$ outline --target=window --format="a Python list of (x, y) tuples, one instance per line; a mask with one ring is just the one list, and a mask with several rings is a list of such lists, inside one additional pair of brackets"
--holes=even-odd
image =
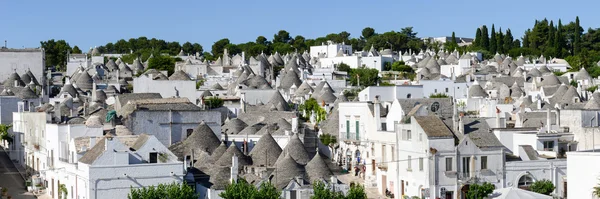
[(545, 151), (553, 151), (554, 149), (554, 141), (545, 141), (543, 142), (544, 150)]
[(408, 162), (407, 160), (408, 164), (408, 167), (407, 167), (410, 172), (412, 169), (411, 160), (411, 156), (408, 156)]
[(381, 127), (382, 131), (387, 131), (387, 124), (385, 123), (381, 123)]
[(411, 94), (409, 94), (411, 93), (407, 94), (407, 99), (410, 99), (411, 98)]
[(359, 137), (360, 137), (359, 134), (360, 131), (359, 130), (360, 126), (358, 118), (357, 119), (356, 123), (355, 121), (356, 125), (355, 123), (356, 127), (356, 140), (360, 140)]
[(445, 92), (448, 93), (449, 91), (449, 89), (447, 88), (445, 88)]
[(437, 89), (434, 89), (434, 93), (437, 93)]
[(350, 121), (348, 120), (346, 120), (346, 139), (350, 139)]
[(446, 159), (445, 157), (446, 171), (450, 171), (454, 170), (452, 168), (452, 159), (454, 158), (450, 157), (447, 157)]
[(187, 129), (186, 132), (188, 134), (186, 134), (188, 138), (193, 132), (193, 129)]
[(407, 140), (411, 140), (412, 139), (411, 130), (407, 130), (406, 132), (406, 136)]
[(519, 179), (518, 184), (518, 188), (522, 189), (529, 190), (529, 188), (533, 183), (533, 179), (532, 177), (528, 175), (525, 175), (520, 178)]
[(423, 159), (421, 156), (419, 159), (419, 171), (423, 171), (424, 167), (424, 166), (423, 163), (424, 165)]
[(149, 163), (157, 163), (158, 153), (156, 152), (150, 152), (149, 155)]
[(482, 171), (483, 169), (487, 169), (487, 156), (481, 156), (481, 167)]
[(470, 174), (470, 166), (469, 168), (470, 162), (470, 157), (463, 157), (462, 165), (462, 169), (463, 173), (467, 174), (467, 176), (469, 172)]

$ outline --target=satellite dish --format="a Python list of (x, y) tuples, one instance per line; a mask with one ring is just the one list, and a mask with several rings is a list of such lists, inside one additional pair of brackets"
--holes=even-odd
[(439, 102), (435, 102), (431, 105), (430, 110), (433, 112), (437, 112), (439, 110), (440, 106)]

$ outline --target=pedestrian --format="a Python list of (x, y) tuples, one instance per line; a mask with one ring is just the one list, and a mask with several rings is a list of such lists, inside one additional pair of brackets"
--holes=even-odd
[(359, 172), (359, 169), (357, 165), (355, 168), (355, 176), (358, 176)]

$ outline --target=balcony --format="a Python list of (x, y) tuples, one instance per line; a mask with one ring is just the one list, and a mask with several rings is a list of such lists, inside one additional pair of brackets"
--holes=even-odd
[(357, 137), (356, 132), (352, 132), (348, 135), (347, 133), (343, 132), (342, 133), (342, 138), (341, 140), (347, 143), (359, 143), (361, 142), (360, 138), (361, 139), (360, 135), (358, 136)]

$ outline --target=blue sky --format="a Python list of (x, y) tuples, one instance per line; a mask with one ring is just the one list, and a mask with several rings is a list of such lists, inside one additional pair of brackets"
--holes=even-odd
[(168, 1), (108, 0), (95, 1), (79, 0), (60, 0), (56, 1), (38, 0), (25, 1), (19, 0), (0, 0), (0, 40), (8, 40), (8, 46), (14, 48), (39, 46), (39, 41), (50, 39), (66, 39), (72, 46), (77, 45), (83, 49), (134, 37), (145, 36), (183, 43), (187, 41), (200, 43), (206, 51), (216, 41), (222, 38), (228, 38), (234, 43), (253, 41), (261, 35), (271, 39), (278, 30), (287, 30), (292, 36), (302, 35), (309, 39), (335, 32), (348, 31), (356, 38), (364, 27), (373, 27), (378, 33), (393, 30), (399, 31), (402, 27), (413, 26), (419, 36), (449, 36), (453, 30), (457, 36), (474, 37), (476, 28), (484, 24), (511, 29), (515, 37), (520, 37), (526, 29), (532, 27), (535, 19), (563, 20), (563, 24), (579, 16), (583, 27), (600, 27), (600, 17), (596, 9), (600, 5), (600, 1), (516, 0), (491, 1), (473, 0), (414, 0), (410, 1), (400, 0), (353, 1), (327, 0), (311, 0), (293, 1), (271, 0), (215, 0), (211, 1), (199, 0), (190, 1), (172, 0)]

